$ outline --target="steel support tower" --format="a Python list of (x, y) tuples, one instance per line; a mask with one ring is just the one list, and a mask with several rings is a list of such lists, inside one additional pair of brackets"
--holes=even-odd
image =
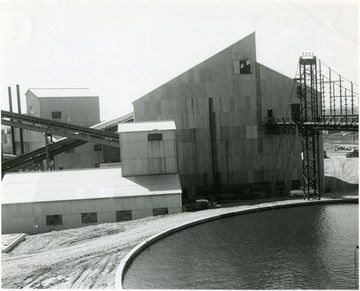
[[(299, 62), (299, 84), (297, 87), (297, 96), (300, 101), (300, 116), (299, 131), (302, 137), (302, 174), (305, 199), (315, 198), (316, 199), (320, 199), (320, 180), (321, 175), (320, 162), (320, 132), (312, 126), (303, 126), (303, 124), (317, 122), (322, 114), (321, 109), (322, 100), (318, 89), (317, 72), (317, 61), (315, 56), (308, 58), (300, 57)], [(310, 194), (311, 190), (315, 192)]]

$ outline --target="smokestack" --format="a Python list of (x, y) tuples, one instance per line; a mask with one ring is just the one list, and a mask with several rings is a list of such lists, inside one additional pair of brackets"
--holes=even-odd
[[(12, 149), (13, 155), (16, 155), (16, 148), (15, 137), (14, 128), (15, 127), (11, 126), (11, 133), (12, 145)], [(9, 106), (9, 111), (12, 112), (13, 112), (12, 104), (11, 87), (8, 87)]]
[[(16, 86), (17, 92), (18, 111), (19, 114), (21, 114), (21, 108), (20, 95), (20, 91), (18, 83)], [(19, 129), (20, 135), (20, 140), (21, 154), (25, 153), (24, 152), (23, 134), (23, 132), (22, 128)]]

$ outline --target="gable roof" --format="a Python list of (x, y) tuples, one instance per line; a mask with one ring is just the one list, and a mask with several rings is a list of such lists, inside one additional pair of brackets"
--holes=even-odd
[(107, 128), (116, 126), (120, 123), (132, 122), (134, 119), (134, 113), (132, 112), (125, 115), (115, 118), (111, 120), (102, 121), (102, 122), (93, 126), (92, 127), (92, 128), (96, 128), (103, 129), (103, 128), (107, 129)]
[(257, 63), (256, 50), (256, 33), (254, 32), (245, 37), (213, 55), (196, 65), (179, 75), (164, 83), (141, 97), (140, 97), (133, 101), (133, 104), (139, 100), (146, 98), (153, 92), (165, 86), (178, 82), (182, 82), (182, 78), (191, 72), (198, 68), (206, 67), (216, 67), (218, 63), (219, 58), (223, 55), (231, 55), (236, 56), (237, 59), (249, 59)]
[(10, 173), (4, 176), (1, 188), (1, 200), (2, 204), (63, 201), (89, 199), (128, 197), (148, 195), (177, 194), (182, 192), (178, 174), (159, 175), (128, 177), (122, 177), (122, 173), (121, 168), (104, 168), (100, 169), (94, 169), (44, 172)]

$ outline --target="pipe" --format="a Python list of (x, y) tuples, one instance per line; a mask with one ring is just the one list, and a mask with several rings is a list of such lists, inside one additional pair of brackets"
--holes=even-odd
[[(20, 89), (18, 84), (16, 85), (17, 95), (18, 109), (18, 113), (21, 114), (21, 110), (20, 93)], [(24, 152), (24, 148), (23, 133), (23, 129), (21, 128), (19, 129), (20, 135), (20, 140), (21, 154), (25, 153)]]

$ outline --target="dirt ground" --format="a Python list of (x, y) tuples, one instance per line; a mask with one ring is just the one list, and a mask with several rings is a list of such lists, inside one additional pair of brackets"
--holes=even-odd
[[(155, 234), (183, 223), (189, 222), (218, 213), (228, 213), (233, 207), (213, 209), (195, 212), (188, 212), (171, 215), (151, 217), (125, 222), (104, 224), (74, 229), (29, 236), (14, 249), (10, 253), (2, 254), (2, 288), (83, 288), (97, 288), (101, 289), (110, 288), (115, 288), (115, 275), (119, 262), (131, 249), (144, 240)], [(245, 205), (234, 207), (240, 209), (246, 207)]]
[[(237, 206), (212, 209), (196, 212), (188, 212), (171, 215), (151, 217), (125, 222), (104, 224), (74, 229), (29, 236), (14, 249), (10, 253), (2, 254), (2, 288), (10, 289), (29, 288), (59, 288), (63, 289), (76, 288), (86, 289), (95, 288), (100, 289), (115, 288), (115, 273), (121, 259), (134, 247), (148, 237), (177, 225), (220, 213), (226, 213), (234, 210), (245, 208), (254, 203), (241, 201)], [(334, 177), (350, 184), (358, 184), (358, 158), (347, 159), (344, 151), (336, 151), (332, 142), (324, 145), (330, 158), (324, 160), (325, 168), (325, 176)], [(334, 197), (343, 195), (346, 193), (339, 193), (336, 188), (324, 196)], [(255, 201), (261, 203), (272, 201), (268, 199)], [(345, 192), (349, 194), (358, 194), (356, 189), (353, 193)]]
[[(359, 148), (358, 143), (358, 134), (346, 133), (334, 133), (328, 135), (324, 137), (324, 149), (329, 157), (324, 160), (324, 171), (325, 177), (329, 185), (328, 185), (331, 190), (336, 191), (346, 190), (346, 186), (343, 184), (350, 184), (352, 185), (359, 184), (359, 158), (346, 158), (346, 153)], [(339, 182), (333, 183), (330, 178), (334, 178)], [(341, 181), (343, 185), (340, 185), (339, 181)]]

